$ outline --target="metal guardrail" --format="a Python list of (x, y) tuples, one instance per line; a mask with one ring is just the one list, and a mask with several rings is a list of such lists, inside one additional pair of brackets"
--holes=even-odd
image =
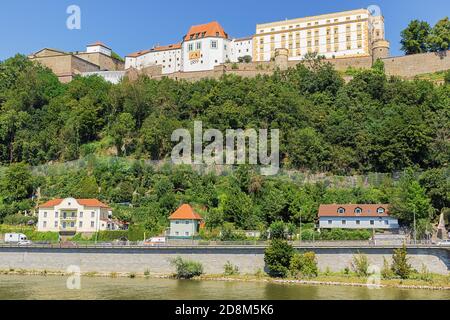
[[(30, 245), (20, 245), (16, 244), (0, 243), (0, 248), (43, 249), (215, 249), (238, 248), (243, 249), (260, 248), (264, 248), (268, 246), (269, 242), (246, 242), (245, 244), (241, 242), (215, 242), (205, 243), (186, 243), (182, 244), (172, 243), (147, 245), (135, 243), (122, 244), (102, 243), (85, 244), (73, 243), (34, 243)], [(360, 242), (303, 242), (296, 241), (289, 243), (296, 248), (334, 248), (338, 249), (353, 248), (399, 248), (403, 244), (371, 243), (366, 241)], [(442, 248), (450, 250), (449, 246), (440, 246), (436, 244), (426, 243), (417, 243), (415, 244), (406, 244), (407, 248), (429, 248), (431, 249)]]

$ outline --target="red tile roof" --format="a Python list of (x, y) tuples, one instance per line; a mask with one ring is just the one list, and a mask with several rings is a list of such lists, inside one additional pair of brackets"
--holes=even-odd
[(208, 37), (213, 37), (228, 38), (228, 35), (217, 21), (216, 21), (200, 25), (192, 26), (189, 30), (184, 39), (186, 41), (198, 39)]
[[(389, 216), (389, 204), (332, 204), (330, 205), (320, 205), (319, 210), (318, 216), (321, 217), (381, 217), (385, 217)], [(356, 214), (355, 211), (358, 207), (362, 210), (362, 214)], [(377, 212), (379, 208), (383, 208), (385, 210), (383, 214), (380, 214)], [(342, 207), (346, 212), (342, 214), (337, 211)]]
[(172, 44), (164, 46), (156, 46), (153, 48), (149, 50), (151, 51), (165, 51), (172, 50), (181, 49), (181, 43), (175, 43), (177, 44)]
[(191, 206), (187, 204), (183, 204), (180, 208), (175, 211), (169, 218), (169, 220), (203, 220), (203, 219), (200, 215), (195, 212)]
[[(75, 199), (79, 204), (84, 206), (93, 207), (109, 208), (109, 206), (103, 203), (97, 199)], [(41, 208), (51, 208), (61, 204), (64, 199), (53, 199), (39, 206)]]
[(181, 43), (175, 43), (177, 44), (172, 44), (164, 46), (155, 46), (154, 48), (146, 50), (143, 50), (129, 54), (126, 57), (136, 58), (137, 57), (147, 54), (151, 52), (156, 52), (174, 50), (181, 49)]
[(148, 53), (152, 51), (148, 50), (140, 50), (142, 51), (135, 52), (127, 55), (126, 57), (128, 57), (135, 58)]

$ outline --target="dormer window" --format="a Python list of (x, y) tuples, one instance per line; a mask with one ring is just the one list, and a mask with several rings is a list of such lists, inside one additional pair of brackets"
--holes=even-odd
[(219, 37), (220, 35), (220, 33), (218, 32), (216, 32), (216, 37)]
[(385, 213), (385, 209), (380, 207), (380, 208), (377, 209), (377, 213), (380, 214), (384, 214)]
[(339, 214), (345, 214), (345, 209), (343, 208), (339, 208), (338, 211)]
[(358, 215), (362, 214), (362, 209), (358, 207), (359, 208), (356, 208), (354, 212), (356, 212), (354, 213)]

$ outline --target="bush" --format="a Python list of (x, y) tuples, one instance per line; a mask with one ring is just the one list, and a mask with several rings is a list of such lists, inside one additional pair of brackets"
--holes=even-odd
[(180, 257), (177, 257), (171, 261), (171, 263), (176, 269), (176, 277), (179, 279), (191, 279), (197, 276), (199, 276), (203, 274), (203, 267), (201, 263), (192, 261), (188, 261), (184, 260)]
[(390, 279), (394, 278), (394, 274), (392, 271), (391, 267), (386, 259), (386, 258), (383, 257), (383, 267), (381, 271), (381, 275), (383, 279)]
[(445, 84), (450, 84), (450, 70), (448, 70), (445, 74), (444, 78), (445, 82)]
[(395, 249), (392, 257), (393, 261), (392, 266), (391, 268), (394, 274), (402, 279), (407, 279), (413, 270), (408, 262), (406, 246), (404, 244), (403, 247), (398, 249)]
[(358, 276), (363, 277), (368, 276), (368, 273), (369, 263), (366, 255), (359, 253), (358, 254), (353, 256), (352, 267), (352, 269)]
[(303, 277), (309, 278), (313, 277), (317, 277), (318, 273), (318, 268), (315, 253), (313, 252), (307, 252), (303, 254), (294, 254), (290, 262), (290, 270), (292, 275), (298, 277), (298, 276)]
[(227, 276), (238, 275), (239, 273), (239, 267), (234, 265), (229, 261), (227, 261), (227, 262), (224, 266), (224, 275)]
[(351, 230), (337, 229), (333, 229), (331, 230), (324, 230), (320, 235), (320, 240), (324, 240), (335, 241), (339, 240), (343, 241), (348, 240), (368, 240), (372, 237), (372, 232), (369, 230)]
[(16, 214), (7, 216), (6, 216), (3, 221), (5, 224), (10, 225), (34, 225), (37, 221), (37, 217), (31, 217), (23, 215), (19, 213)]
[(285, 241), (283, 240), (275, 239), (271, 241), (269, 248), (268, 246), (265, 251), (265, 255), (264, 260), (269, 270), (269, 275), (273, 277), (286, 277), (289, 271), (290, 263), (291, 259), (295, 252), (294, 248)]

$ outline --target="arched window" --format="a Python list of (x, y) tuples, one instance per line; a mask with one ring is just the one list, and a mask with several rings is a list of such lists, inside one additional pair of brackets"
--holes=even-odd
[(345, 214), (345, 209), (341, 207), (341, 208), (338, 209), (338, 213), (341, 214)]
[(385, 213), (385, 209), (381, 207), (377, 209), (377, 213), (380, 214), (384, 214)]
[(354, 214), (359, 214), (357, 215), (362, 214), (362, 209), (358, 207), (357, 207), (354, 212), (356, 213)]

